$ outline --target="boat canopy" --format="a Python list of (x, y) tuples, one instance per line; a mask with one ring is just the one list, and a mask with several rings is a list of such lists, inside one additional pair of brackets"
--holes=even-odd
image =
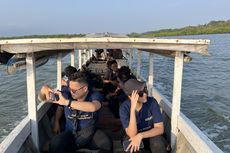
[(14, 54), (23, 54), (28, 53), (45, 52), (49, 51), (50, 53), (53, 51), (63, 51), (77, 49), (95, 49), (99, 48), (108, 49), (138, 49), (144, 51), (155, 53), (170, 54), (177, 51), (182, 52), (191, 52), (198, 53), (204, 55), (208, 55), (208, 45), (210, 42), (209, 40), (193, 39), (169, 39), (147, 38), (133, 38), (111, 37), (102, 37), (98, 38), (90, 37), (77, 37), (73, 38), (60, 38), (24, 39), (18, 39), (0, 40), (0, 50), (8, 52)]

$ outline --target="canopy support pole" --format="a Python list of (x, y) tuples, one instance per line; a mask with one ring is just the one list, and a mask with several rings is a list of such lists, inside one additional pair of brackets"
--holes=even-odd
[(83, 64), (86, 64), (86, 49), (84, 49), (83, 52)]
[(78, 62), (79, 64), (78, 65), (80, 70), (82, 66), (82, 56), (80, 48), (78, 51)]
[(31, 130), (32, 140), (36, 148), (39, 150), (39, 143), (38, 126), (37, 110), (36, 97), (36, 91), (35, 82), (36, 78), (35, 63), (34, 53), (27, 53), (26, 58), (26, 64), (27, 72), (26, 70), (27, 80), (27, 90), (28, 108), (28, 115), (30, 119), (30, 126)]
[(57, 58), (57, 89), (60, 90), (61, 90), (61, 84), (62, 76), (61, 78), (62, 74), (62, 60), (61, 62), (62, 58), (62, 53), (58, 53)]
[(172, 103), (171, 126), (171, 142), (172, 148), (175, 152), (176, 146), (177, 136), (179, 132), (178, 127), (178, 118), (180, 114), (181, 98), (182, 84), (183, 66), (183, 61), (184, 53), (182, 52), (177, 51), (176, 53), (174, 67), (174, 74), (173, 91)]
[(90, 58), (90, 50), (87, 50), (87, 60), (91, 59)]
[(141, 52), (142, 51), (138, 50), (138, 54), (137, 65), (137, 74), (136, 74), (138, 79), (139, 77), (140, 79), (140, 74), (141, 60), (141, 56), (142, 58)]
[(149, 53), (149, 73), (148, 77), (149, 91), (150, 96), (152, 94), (153, 82), (154, 78), (153, 71), (153, 53)]
[(93, 53), (93, 49), (90, 49), (90, 57), (92, 57)]
[(133, 59), (133, 54), (134, 50), (133, 49), (129, 49), (129, 68), (132, 69)]
[(75, 50), (74, 48), (71, 52), (71, 66), (75, 67)]

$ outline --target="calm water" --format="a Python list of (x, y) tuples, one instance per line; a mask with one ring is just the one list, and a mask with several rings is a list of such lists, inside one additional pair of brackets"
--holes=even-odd
[[(175, 37), (180, 38), (210, 39), (211, 43), (209, 46), (209, 50), (210, 56), (204, 56), (196, 54), (189, 54), (193, 58), (192, 62), (184, 64), (182, 96), (182, 112), (189, 118), (219, 147), (225, 152), (230, 152), (230, 52), (230, 34), (226, 34), (222, 35), (205, 35), (191, 36)], [(26, 88), (25, 72), (17, 73), (17, 75), (8, 75), (4, 72), (5, 66), (0, 65), (0, 141), (2, 141), (11, 130), (27, 115)], [(173, 71), (173, 59), (169, 58), (165, 58), (155, 55), (154, 60), (155, 85), (171, 102)], [(47, 64), (41, 67), (37, 68), (36, 81), (37, 84), (36, 88), (39, 89), (44, 84), (48, 84), (55, 87), (56, 83), (56, 60), (50, 60)], [(148, 55), (144, 53), (142, 61), (143, 67), (141, 70), (145, 77), (147, 77), (148, 71)], [(70, 62), (70, 57), (66, 55), (63, 67), (67, 66)], [(132, 66), (135, 69), (136, 62)]]

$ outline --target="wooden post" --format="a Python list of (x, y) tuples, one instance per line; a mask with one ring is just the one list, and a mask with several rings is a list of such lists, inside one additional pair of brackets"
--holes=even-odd
[(82, 56), (80, 48), (78, 51), (78, 64), (79, 62), (78, 66), (80, 70), (82, 66)]
[(181, 52), (177, 51), (176, 54), (174, 66), (174, 76), (173, 89), (172, 106), (171, 124), (171, 142), (172, 148), (174, 151), (176, 147), (177, 135), (179, 131), (178, 130), (178, 118), (180, 114), (181, 96), (182, 83), (183, 67), (183, 56), (184, 56), (183, 52)]
[(61, 78), (62, 73), (61, 75), (62, 71), (62, 60), (61, 62), (62, 57), (62, 53), (58, 53), (57, 58), (57, 89), (60, 90), (61, 90), (61, 84), (62, 76)]
[(86, 62), (86, 49), (84, 49), (83, 52), (84, 53), (83, 56), (83, 64), (87, 63)]
[(74, 48), (71, 52), (71, 66), (75, 67), (75, 50)]
[(87, 60), (91, 59), (90, 58), (90, 50), (88, 48), (87, 53)]
[(139, 50), (138, 49), (138, 53), (137, 66), (137, 75), (136, 73), (138, 80), (140, 77), (140, 73), (141, 61), (141, 57), (142, 59), (141, 55), (141, 51)]
[(36, 74), (35, 67), (35, 61), (34, 54), (32, 53), (28, 53), (26, 56), (26, 65), (27, 73), (26, 71), (27, 79), (27, 92), (28, 110), (28, 115), (30, 119), (30, 126), (31, 130), (32, 140), (37, 149), (39, 150), (39, 142), (38, 127), (37, 112), (36, 95), (36, 90), (35, 83), (36, 77), (35, 79)]
[(129, 68), (132, 69), (133, 55), (134, 50), (133, 49), (129, 49)]
[(149, 90), (149, 94), (152, 94), (153, 82), (154, 78), (153, 73), (153, 53), (149, 53), (149, 73), (148, 78)]
[(90, 49), (90, 57), (94, 56), (93, 55), (93, 49)]

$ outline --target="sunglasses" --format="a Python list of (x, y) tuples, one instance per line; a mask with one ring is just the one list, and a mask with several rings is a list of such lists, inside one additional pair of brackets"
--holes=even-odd
[(138, 92), (139, 97), (143, 97), (144, 93), (148, 94), (146, 93), (148, 93), (147, 87), (143, 87), (145, 88), (143, 90)]
[(86, 86), (83, 86), (78, 89), (74, 90), (70, 89), (70, 90), (73, 94), (77, 94), (78, 91), (82, 89), (84, 89), (82, 88)]

